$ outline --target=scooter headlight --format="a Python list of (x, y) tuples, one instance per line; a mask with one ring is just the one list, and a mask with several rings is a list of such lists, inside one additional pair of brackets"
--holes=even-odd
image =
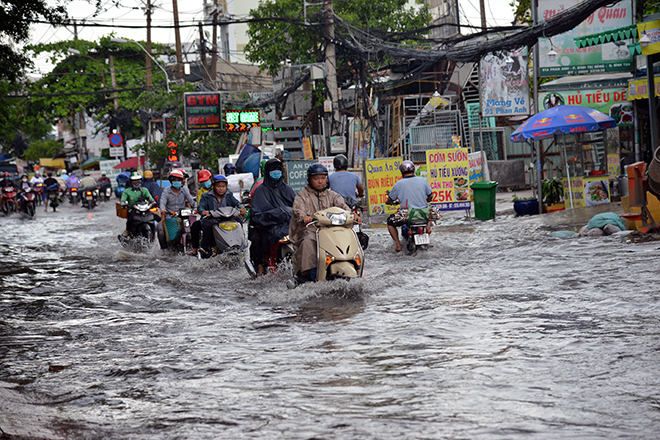
[(325, 262), (327, 268), (335, 259), (334, 256), (333, 256), (326, 251)]
[(237, 222), (224, 222), (219, 224), (220, 228), (224, 230), (231, 231), (237, 228), (238, 224)]
[(185, 209), (181, 209), (180, 214), (182, 216), (187, 216), (187, 217), (191, 216), (193, 212), (192, 209), (188, 209), (189, 208)]
[(327, 215), (330, 220), (332, 225), (340, 226), (341, 225), (345, 225), (347, 220), (347, 216), (346, 213), (328, 213)]

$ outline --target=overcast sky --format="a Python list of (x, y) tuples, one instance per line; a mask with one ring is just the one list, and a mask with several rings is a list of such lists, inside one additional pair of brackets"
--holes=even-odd
[[(90, 20), (100, 23), (138, 26), (147, 24), (143, 8), (145, 1), (137, 0), (121, 0), (121, 6), (117, 8), (113, 7), (94, 18), (94, 6), (86, 1), (73, 1), (68, 4), (69, 15), (79, 22)], [(94, 41), (113, 32), (115, 36), (142, 41), (146, 40), (146, 29), (138, 29), (87, 27), (81, 24), (78, 28), (78, 38)], [(34, 24), (32, 28), (31, 39), (33, 43), (49, 43), (72, 39), (74, 32), (73, 27), (57, 28), (44, 24)], [(509, 26), (513, 18), (513, 12), (508, 0), (486, 0), (486, 13), (488, 26)], [(178, 0), (179, 18), (180, 25), (196, 23), (203, 18), (202, 6), (204, 0)], [(172, 0), (151, 0), (155, 6), (152, 21), (153, 26), (164, 26), (173, 25)], [(479, 0), (459, 0), (461, 12), (461, 24), (469, 23), (476, 26), (480, 25)], [(161, 29), (153, 28), (152, 33), (152, 41), (167, 44), (175, 44), (174, 29)], [(181, 28), (181, 38), (183, 42), (191, 42), (198, 37), (198, 29), (195, 27)], [(44, 73), (53, 69), (46, 56), (40, 56), (34, 63)], [(112, 0), (101, 0), (104, 5), (111, 5)], [(246, 16), (238, 14), (236, 18), (246, 18)], [(238, 0), (226, 0), (230, 3)]]

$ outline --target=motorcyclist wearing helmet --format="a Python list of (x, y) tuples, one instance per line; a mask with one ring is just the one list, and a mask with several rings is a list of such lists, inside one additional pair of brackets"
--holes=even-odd
[(226, 163), (223, 167), (224, 175), (227, 176), (231, 175), (236, 174), (236, 168), (234, 164), (232, 163)]
[(44, 180), (39, 170), (37, 170), (34, 175), (30, 180), (30, 185), (33, 186), (38, 185), (36, 184), (42, 183), (43, 185)]
[(168, 179), (172, 185), (163, 190), (160, 199), (160, 208), (163, 220), (172, 212), (176, 213), (181, 209), (187, 207), (192, 207), (195, 202), (188, 189), (184, 184), (185, 180), (185, 176), (182, 170), (178, 169), (175, 169), (170, 172)]
[[(129, 181), (129, 185), (122, 193), (120, 204), (123, 206), (133, 207), (138, 202), (146, 200), (153, 203), (154, 199), (147, 188), (142, 187), (142, 176), (137, 172), (132, 172)], [(128, 230), (132, 219), (132, 213), (129, 213), (126, 224), (126, 229), (121, 235), (128, 238), (129, 234)]]
[[(207, 257), (211, 255), (215, 240), (212, 227), (221, 220), (211, 217), (211, 211), (228, 206), (235, 207), (240, 210), (241, 215), (245, 214), (246, 210), (242, 204), (235, 198), (232, 192), (227, 189), (227, 178), (223, 175), (215, 175), (212, 180), (212, 190), (202, 195), (198, 209), (202, 216), (200, 221), (202, 230), (203, 231), (201, 248), (203, 256)], [(199, 247), (199, 237), (197, 237), (197, 242), (193, 239), (191, 255), (195, 255)]]
[(358, 176), (348, 171), (348, 160), (345, 155), (339, 154), (333, 158), (333, 166), (336, 172), (329, 176), (328, 179), (331, 189), (344, 197), (349, 205), (357, 203), (356, 194), (358, 198), (364, 196), (364, 188)]
[(210, 190), (212, 186), (212, 175), (209, 170), (203, 169), (198, 172), (197, 177), (197, 181), (199, 188), (197, 192), (197, 202), (200, 203), (202, 195)]
[[(389, 194), (386, 204), (393, 205), (399, 200), (400, 207), (395, 214), (390, 215), (387, 220), (388, 230), (396, 245), (395, 251), (400, 252), (402, 248), (399, 238), (397, 227), (404, 225), (409, 208), (424, 209), (432, 199), (432, 190), (426, 179), (415, 175), (415, 165), (410, 161), (407, 160), (402, 162), (399, 168), (403, 178), (396, 182)], [(430, 220), (427, 226), (427, 230), (430, 234)]]
[[(289, 233), (290, 238), (296, 248), (295, 254), (297, 263), (301, 273), (296, 275), (303, 279), (315, 280), (316, 276), (317, 256), (316, 227), (307, 225), (313, 221), (313, 213), (332, 207), (338, 207), (350, 212), (349, 208), (341, 195), (329, 189), (327, 180), (328, 172), (323, 165), (316, 163), (310, 166), (307, 171), (307, 178), (308, 184), (296, 195), (293, 205), (293, 213), (290, 224)], [(356, 222), (361, 222), (360, 216), (355, 216)]]
[(81, 191), (93, 190), (96, 189), (97, 184), (96, 180), (92, 177), (91, 178), (91, 174), (89, 170), (85, 170), (84, 172), (84, 176), (80, 181), (80, 185)]
[(57, 179), (53, 178), (53, 173), (50, 171), (47, 172), (47, 177), (44, 181), (44, 189), (45, 187), (44, 196), (45, 212), (49, 211), (48, 210), (49, 197), (48, 196), (48, 189), (51, 188), (57, 188), (53, 186), (55, 185), (59, 185), (61, 190), (61, 186)]
[[(197, 181), (200, 187), (198, 190), (198, 196), (197, 198), (198, 206), (201, 201), (201, 197), (207, 192), (211, 191), (212, 185), (212, 175), (209, 170), (203, 169), (198, 172), (197, 177)], [(202, 222), (200, 221), (195, 221), (190, 226), (191, 239), (193, 250), (186, 252), (190, 255), (196, 256), (200, 241)]]
[(22, 174), (18, 183), (19, 185), (19, 190), (23, 191), (24, 190), (30, 187), (29, 180), (28, 182), (28, 177), (26, 174)]
[(263, 183), (255, 189), (251, 207), (252, 211), (248, 237), (251, 243), (250, 250), (250, 258), (260, 275), (265, 274), (266, 264), (263, 259), (263, 255), (269, 255), (271, 243), (275, 243), (288, 234), (291, 217), (293, 212), (292, 207), (296, 195), (292, 188), (283, 181), (283, 163), (279, 160), (274, 158), (268, 160), (264, 166), (264, 174)]
[[(2, 180), (0, 180), (0, 206), (4, 206), (6, 202), (4, 195), (1, 192), (2, 188), (8, 187), (12, 187), (16, 190), (19, 190), (18, 185), (14, 181), (11, 176), (10, 172), (4, 172)], [(17, 200), (13, 200), (13, 204), (15, 205), (15, 211), (18, 211), (18, 204)]]
[(154, 180), (154, 176), (152, 171), (148, 170), (144, 171), (144, 176), (142, 186), (149, 190), (150, 194), (153, 196), (154, 200), (159, 201), (162, 193), (162, 190), (158, 184)]
[(65, 178), (64, 175), (60, 176), (66, 180), (66, 184), (68, 190), (69, 189), (74, 188), (72, 187), (79, 188), (80, 186), (80, 180), (76, 174), (72, 173), (68, 178)]

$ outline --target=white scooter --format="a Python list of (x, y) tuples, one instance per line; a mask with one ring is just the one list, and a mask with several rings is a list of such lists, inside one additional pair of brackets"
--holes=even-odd
[[(352, 228), (354, 221), (354, 214), (337, 207), (333, 207), (319, 211), (314, 214), (314, 220), (306, 226), (315, 225), (319, 227), (316, 232), (317, 246), (317, 275), (315, 281), (358, 278), (362, 276), (364, 264), (364, 254), (356, 233)], [(298, 273), (299, 269), (294, 257), (294, 273)], [(295, 283), (290, 283), (289, 287), (295, 287)], [(298, 282), (303, 281), (298, 278)]]
[(248, 245), (248, 241), (243, 228), (241, 212), (235, 207), (223, 207), (210, 212), (210, 217), (221, 220), (213, 226), (213, 232), (215, 240), (217, 254), (225, 253), (236, 254), (240, 253), (246, 249)]

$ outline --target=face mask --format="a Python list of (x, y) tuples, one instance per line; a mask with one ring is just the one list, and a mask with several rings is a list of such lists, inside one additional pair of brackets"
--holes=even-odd
[(206, 181), (202, 183), (202, 185), (205, 189), (209, 189), (211, 187), (211, 183), (210, 181)]
[(182, 187), (182, 182), (176, 181), (172, 183), (172, 187), (176, 189), (178, 189)]
[(272, 179), (276, 181), (282, 178), (282, 171), (278, 170), (273, 170), (275, 171), (271, 171), (269, 174)]
[(21, 180), (24, 182), (27, 182), (27, 178), (25, 178)]

